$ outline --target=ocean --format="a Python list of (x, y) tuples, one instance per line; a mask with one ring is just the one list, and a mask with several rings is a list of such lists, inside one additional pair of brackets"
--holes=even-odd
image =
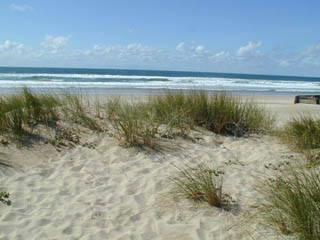
[(43, 93), (48, 93), (79, 92), (92, 94), (115, 93), (131, 93), (135, 94), (158, 91), (165, 89), (202, 89), (210, 91), (218, 90), (227, 91), (242, 95), (285, 95), (290, 96), (300, 94), (320, 94), (320, 77), (306, 77), (263, 75), (224, 73), (198, 72), (168, 71), (134, 70), (106, 69), (60, 68), (34, 68), (12, 67), (0, 67), (0, 93), (13, 93), (21, 91), (22, 87), (27, 87), (36, 92)]

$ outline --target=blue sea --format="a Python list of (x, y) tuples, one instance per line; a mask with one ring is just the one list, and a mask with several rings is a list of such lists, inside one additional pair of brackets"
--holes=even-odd
[(11, 67), (0, 67), (0, 93), (7, 93), (20, 92), (22, 87), (27, 87), (36, 92), (49, 93), (77, 92), (99, 94), (108, 93), (131, 93), (135, 94), (161, 91), (164, 89), (202, 89), (212, 91), (222, 90), (231, 92), (242, 95), (288, 95), (288, 96), (300, 94), (320, 94), (320, 77), (306, 77), (263, 75), (224, 73), (198, 72), (168, 71), (134, 70), (106, 69), (60, 68), (33, 68)]

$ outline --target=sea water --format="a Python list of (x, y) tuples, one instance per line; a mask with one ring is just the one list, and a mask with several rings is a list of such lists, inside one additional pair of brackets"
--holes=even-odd
[(27, 87), (36, 92), (67, 92), (80, 91), (83, 93), (91, 93), (95, 94), (104, 93), (138, 93), (152, 91), (159, 91), (165, 89), (181, 89), (185, 90), (194, 89), (199, 89), (211, 91), (230, 91), (242, 95), (250, 94), (267, 95), (285, 95), (310, 94), (320, 94), (320, 77), (307, 77), (285, 76), (265, 75), (222, 73), (200, 72), (164, 71), (138, 70), (103, 69), (65, 68), (33, 68), (11, 67), (0, 67), (0, 93), (7, 93), (19, 92), (23, 87)]

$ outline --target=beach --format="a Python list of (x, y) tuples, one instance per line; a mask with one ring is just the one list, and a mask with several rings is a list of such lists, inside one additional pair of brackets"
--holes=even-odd
[[(18, 146), (12, 143), (0, 144), (0, 159), (13, 165), (0, 171), (1, 187), (10, 194), (11, 205), (0, 204), (0, 239), (123, 239), (175, 239), (179, 240), (196, 239), (277, 239), (277, 233), (259, 223), (259, 216), (254, 215), (254, 207), (261, 202), (261, 196), (257, 191), (257, 186), (270, 177), (277, 175), (287, 166), (301, 162), (301, 156), (273, 136), (257, 134), (238, 138), (231, 136), (222, 136), (201, 128), (192, 129), (187, 137), (166, 138), (162, 140), (161, 147), (157, 150), (122, 146), (110, 132), (96, 132), (86, 128), (73, 125), (61, 125), (79, 137), (79, 140), (58, 147), (40, 139), (27, 146)], [(207, 162), (223, 173), (223, 190), (230, 198), (231, 206), (227, 209), (211, 207), (206, 203), (194, 203), (189, 200), (176, 201), (170, 192), (172, 184), (168, 179), (178, 173), (174, 166)], [(294, 104), (293, 96), (246, 96), (273, 113), (278, 127), (282, 126), (293, 117), (306, 113), (316, 116), (320, 105)], [(145, 99), (145, 95), (124, 95), (126, 101), (138, 101)], [(90, 99), (116, 97), (101, 95), (89, 97)], [(50, 131), (43, 128), (37, 131)]]

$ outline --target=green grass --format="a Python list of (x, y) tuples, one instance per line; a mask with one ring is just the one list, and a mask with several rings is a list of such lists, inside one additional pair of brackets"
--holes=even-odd
[(186, 165), (182, 167), (175, 166), (178, 171), (177, 176), (171, 177), (169, 178), (174, 187), (172, 192), (173, 192), (175, 198), (179, 199), (184, 198), (190, 199), (196, 202), (207, 202), (210, 206), (221, 207), (223, 203), (223, 197), (222, 186), (223, 184), (222, 177), (219, 177), (219, 172), (205, 163), (201, 163), (194, 166)]
[(119, 99), (117, 99), (108, 101), (108, 118), (119, 140), (123, 141), (129, 145), (138, 146), (146, 145), (154, 149), (156, 143), (155, 139), (160, 125), (156, 118), (154, 111), (151, 105), (140, 103), (141, 104), (136, 104), (120, 103)]
[(319, 170), (311, 169), (297, 170), (291, 169), (284, 175), (280, 176), (275, 179), (270, 179), (262, 186), (260, 190), (264, 196), (264, 200), (259, 207), (260, 216), (262, 216), (266, 224), (279, 230), (283, 234), (293, 234), (297, 239), (310, 240), (316, 240), (320, 239), (320, 179)]
[(101, 128), (95, 119), (89, 116), (86, 111), (86, 105), (85, 107), (83, 96), (79, 94), (65, 94), (62, 101), (63, 103), (62, 110), (66, 119), (68, 120), (84, 126), (87, 127), (92, 130), (99, 131), (101, 130)]
[(308, 150), (313, 149), (320, 148), (320, 119), (316, 119), (311, 116), (307, 115), (301, 115), (298, 117), (296, 117), (287, 124), (280, 132), (281, 139), (288, 143), (289, 143), (299, 150)]
[(27, 88), (23, 88), (23, 93), (14, 95), (4, 98), (0, 98), (0, 131), (2, 134), (6, 132), (12, 133), (17, 136), (25, 134), (25, 126), (32, 126), (42, 122), (47, 124), (51, 121), (56, 121), (58, 118), (58, 114), (57, 109), (60, 105), (59, 99), (53, 96), (49, 95), (35, 95), (30, 92)]
[(74, 122), (94, 130), (102, 130), (94, 118), (90, 117), (86, 110), (91, 108), (85, 105), (81, 95), (77, 95), (67, 94), (61, 97), (53, 94), (34, 94), (28, 89), (24, 87), (22, 93), (0, 98), (0, 134), (4, 134), (8, 133), (17, 137), (22, 137), (31, 129), (38, 124), (44, 124), (48, 126), (50, 122), (55, 122), (60, 119), (71, 122)]
[(239, 97), (228, 95), (224, 93), (219, 93), (212, 95), (205, 91), (199, 91), (183, 92), (169, 92), (162, 96), (151, 97), (149, 101), (155, 108), (158, 116), (162, 122), (168, 124), (173, 128), (178, 128), (183, 132), (187, 132), (187, 129), (196, 126), (201, 126), (206, 128), (209, 130), (219, 134), (224, 134), (238, 136), (243, 136), (244, 134), (255, 133), (265, 131), (272, 127), (273, 123), (273, 119), (268, 112), (251, 101), (244, 101)]
[(16, 135), (20, 135), (24, 133), (23, 126), (23, 124), (27, 122), (27, 117), (25, 111), (25, 105), (24, 98), (21, 96), (13, 96), (9, 98), (1, 100), (1, 133), (8, 132), (6, 131), (11, 132)]
[(23, 95), (25, 105), (25, 109), (28, 121), (33, 121), (34, 123), (43, 122), (48, 123), (49, 121), (53, 121), (58, 120), (58, 113), (57, 109), (60, 105), (61, 107), (61, 102), (59, 98), (57, 96), (51, 95), (37, 95), (33, 94), (26, 88), (24, 88)]
[(190, 115), (192, 109), (189, 108), (188, 100), (188, 96), (181, 92), (168, 91), (164, 95), (156, 96), (150, 96), (148, 100), (149, 105), (151, 105), (154, 110), (157, 120), (162, 124), (166, 124), (166, 135), (172, 135), (174, 130), (178, 130), (181, 135), (186, 135), (190, 128), (194, 126), (194, 121)]
[(149, 96), (147, 102), (131, 104), (123, 103), (118, 99), (110, 100), (107, 105), (108, 119), (111, 120), (111, 124), (119, 137), (130, 144), (134, 143), (141, 144), (141, 140), (151, 145), (154, 145), (153, 139), (158, 134), (159, 126), (165, 125), (163, 135), (172, 136), (177, 133), (184, 136), (187, 135), (190, 130), (196, 126), (204, 127), (216, 133), (236, 136), (240, 137), (246, 134), (265, 132), (272, 128), (274, 120), (268, 112), (251, 101), (242, 101), (241, 98), (227, 95), (223, 93), (212, 95), (205, 91), (193, 91), (189, 92), (177, 91), (168, 91), (163, 95), (153, 96)]

